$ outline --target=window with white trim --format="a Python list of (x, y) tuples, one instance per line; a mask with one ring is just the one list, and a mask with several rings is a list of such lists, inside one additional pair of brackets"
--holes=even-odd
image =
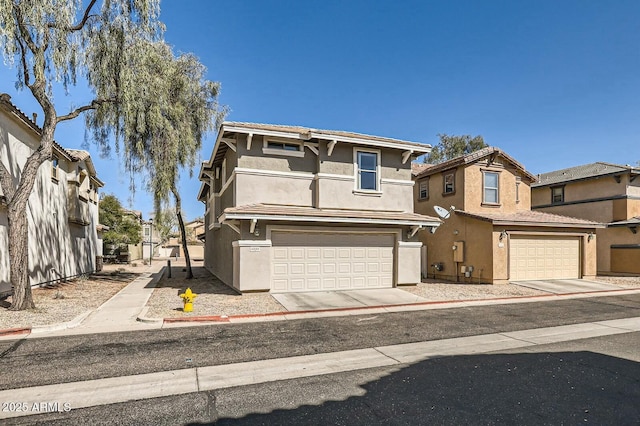
[(483, 171), (483, 202), (489, 204), (499, 204), (499, 172)]
[(226, 172), (226, 158), (225, 158), (222, 163), (221, 170), (221, 187), (223, 187), (225, 185), (227, 177)]
[(51, 175), (53, 179), (57, 180), (58, 178), (58, 174), (59, 160), (57, 156), (56, 155), (52, 155), (52, 164)]
[(379, 173), (378, 169), (379, 165), (379, 153), (371, 151), (366, 151), (356, 150), (357, 176), (357, 190), (375, 191), (379, 191)]
[(263, 153), (269, 155), (304, 157), (304, 146), (303, 142), (277, 138), (267, 138), (265, 137), (263, 141)]

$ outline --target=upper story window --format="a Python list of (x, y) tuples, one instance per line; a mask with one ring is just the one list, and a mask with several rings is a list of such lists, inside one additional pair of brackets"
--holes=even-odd
[(499, 204), (499, 173), (497, 172), (483, 171), (483, 202), (489, 204)]
[(516, 203), (518, 203), (520, 202), (520, 198), (519, 193), (521, 181), (521, 177), (516, 177), (515, 199)]
[(452, 172), (448, 172), (443, 175), (443, 194), (446, 195), (455, 193), (455, 171), (450, 171)]
[(304, 157), (304, 144), (300, 142), (289, 140), (269, 138), (269, 139), (265, 137), (263, 141), (263, 154), (285, 156)]
[(149, 237), (150, 235), (150, 227), (144, 227), (144, 235), (145, 237)]
[(371, 150), (356, 150), (356, 170), (357, 190), (375, 191), (379, 191), (379, 152)]
[(564, 186), (559, 186), (557, 187), (552, 187), (551, 189), (552, 201), (551, 199), (552, 204), (555, 204), (564, 202)]
[(418, 195), (419, 200), (425, 200), (429, 198), (429, 179), (427, 178), (420, 181), (419, 182), (419, 197)]
[(59, 160), (57, 156), (53, 154), (52, 159), (52, 165), (51, 174), (52, 178), (57, 180), (58, 178), (58, 174)]

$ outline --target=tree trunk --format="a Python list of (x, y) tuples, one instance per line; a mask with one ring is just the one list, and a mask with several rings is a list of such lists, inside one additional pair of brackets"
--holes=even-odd
[(12, 303), (9, 310), (22, 310), (35, 308), (29, 277), (28, 240), (28, 221), (26, 211), (26, 202), (23, 206), (12, 206), (8, 213), (8, 234), (9, 250), (10, 272), (10, 279), (12, 286)]
[(181, 212), (181, 199), (177, 190), (175, 186), (171, 189), (175, 199), (176, 210), (181, 236), (183, 249), (185, 256), (186, 265), (187, 271), (186, 279), (192, 279), (193, 276), (187, 244), (186, 234), (185, 229), (183, 218)]

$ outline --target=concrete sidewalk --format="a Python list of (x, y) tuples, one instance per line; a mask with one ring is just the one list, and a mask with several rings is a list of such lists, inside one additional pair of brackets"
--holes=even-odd
[[(0, 391), (0, 401), (20, 401), (22, 410), (0, 411), (0, 419), (41, 414), (49, 409), (66, 411), (95, 406), (241, 386), (298, 378), (315, 376), (380, 367), (402, 368), (407, 365), (438, 357), (483, 354), (499, 351), (530, 348), (534, 346), (616, 334), (640, 332), (640, 317), (621, 319), (471, 336), (326, 353), (184, 369), (49, 385)], [(47, 401), (47, 405), (42, 409), (41, 401)]]
[(137, 320), (140, 316), (144, 315), (145, 307), (164, 271), (163, 263), (155, 262), (146, 271), (94, 311), (87, 315), (83, 315), (68, 323), (32, 327), (31, 334), (47, 334), (47, 336), (127, 331), (141, 330), (161, 327), (161, 321), (141, 322)]

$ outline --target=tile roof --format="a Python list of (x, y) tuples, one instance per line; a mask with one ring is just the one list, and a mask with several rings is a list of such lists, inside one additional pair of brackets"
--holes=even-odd
[(412, 146), (428, 153), (432, 145), (406, 141), (398, 139), (345, 131), (325, 130), (299, 126), (241, 122), (226, 121), (222, 123), (222, 127), (238, 127), (250, 130), (261, 130), (291, 133), (295, 133), (307, 139), (315, 137), (326, 139), (330, 139), (343, 137), (382, 142), (386, 142)]
[(433, 167), (433, 165), (432, 164), (422, 163), (412, 162), (411, 165), (411, 171), (413, 176), (417, 176), (418, 175), (423, 171), (428, 168)]
[(640, 168), (633, 167), (628, 165), (620, 165), (603, 162), (597, 162), (588, 164), (567, 168), (546, 173), (540, 174), (537, 182), (531, 187), (547, 186), (571, 181), (580, 180), (615, 174), (631, 172), (636, 174), (640, 173)]
[(321, 209), (312, 207), (290, 206), (259, 203), (227, 208), (224, 211), (224, 215), (228, 218), (237, 218), (242, 215), (269, 216), (281, 216), (315, 218), (322, 218), (329, 222), (333, 219), (361, 221), (369, 220), (380, 221), (387, 221), (390, 223), (398, 222), (398, 224), (423, 224), (426, 226), (435, 226), (440, 224), (440, 220), (434, 217), (427, 216), (409, 212), (389, 211), (350, 210), (344, 209)]
[(501, 156), (507, 160), (525, 176), (529, 178), (532, 182), (536, 181), (536, 177), (525, 169), (523, 165), (497, 147), (486, 147), (468, 154), (464, 155), (433, 165), (421, 171), (416, 177), (427, 176), (463, 165), (471, 164), (491, 155), (497, 155)]
[(536, 211), (523, 211), (512, 213), (472, 213), (456, 209), (454, 213), (480, 220), (491, 222), (496, 225), (512, 225), (535, 226), (570, 227), (592, 228), (596, 227), (601, 228), (605, 226), (600, 223), (582, 219)]
[[(17, 106), (11, 102), (11, 96), (6, 93), (0, 93), (0, 105), (5, 111), (12, 113), (26, 125), (34, 131), (37, 135), (41, 135), (43, 129), (37, 125), (35, 121), (30, 118), (21, 110)], [(77, 159), (66, 149), (54, 141), (53, 146), (54, 150), (71, 161), (76, 161)]]

